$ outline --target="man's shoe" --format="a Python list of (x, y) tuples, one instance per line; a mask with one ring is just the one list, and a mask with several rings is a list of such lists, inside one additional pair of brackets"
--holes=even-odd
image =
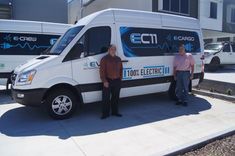
[(105, 119), (109, 117), (109, 115), (103, 115), (102, 114), (101, 119)]
[(183, 104), (182, 103), (181, 101), (178, 101), (174, 104), (179, 105)]
[(116, 113), (115, 113), (111, 115), (118, 117), (122, 117), (122, 114)]
[(183, 104), (182, 105), (186, 107), (187, 105), (188, 107), (188, 103), (187, 102), (183, 102)]

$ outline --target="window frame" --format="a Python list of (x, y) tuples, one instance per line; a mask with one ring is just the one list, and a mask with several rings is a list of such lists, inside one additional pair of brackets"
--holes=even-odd
[[(218, 3), (213, 1), (210, 1), (210, 9), (209, 18), (214, 19), (218, 19)], [(212, 9), (212, 4), (215, 4), (216, 8), (216, 13), (215, 17), (212, 16), (212, 12), (213, 14)]]
[[(48, 33), (44, 34), (38, 32), (32, 33), (16, 32), (12, 32), (6, 31), (8, 32), (0, 32), (0, 46), (10, 46), (14, 48), (12, 51), (11, 48), (7, 48), (5, 49), (1, 47), (0, 50), (0, 56), (8, 55), (9, 56), (38, 56), (45, 53), (48, 49), (48, 48), (52, 48), (55, 44), (51, 44), (50, 42), (53, 38), (54, 39), (58, 40), (61, 36), (61, 34), (52, 34)], [(37, 40), (35, 41), (26, 41), (28, 40), (22, 41), (19, 40), (15, 41), (13, 40), (14, 36), (18, 36), (17, 37), (21, 36), (29, 38), (37, 38)], [(6, 36), (8, 36), (6, 40), (9, 40), (7, 41), (3, 41), (6, 39), (2, 39)], [(45, 45), (46, 41), (49, 44)], [(9, 52), (7, 52), (3, 50), (7, 50)]]
[[(202, 47), (199, 35), (197, 31), (181, 30), (176, 29), (158, 28), (149, 28), (143, 29), (143, 27), (137, 27), (121, 26), (120, 28), (119, 26), (120, 35), (120, 39), (122, 47), (123, 54), (124, 56), (129, 58), (133, 57), (153, 57), (168, 56), (172, 56), (178, 53), (178, 47), (179, 43), (182, 43), (182, 41), (175, 39), (172, 38), (175, 36), (182, 36), (181, 34), (185, 34), (183, 36), (190, 36), (194, 37), (193, 43), (190, 42), (192, 41), (183, 41), (183, 44), (187, 44), (188, 45), (186, 49), (186, 50), (187, 52), (192, 54), (193, 55), (201, 53)], [(143, 43), (139, 43), (138, 35), (139, 33), (141, 34), (148, 33), (152, 34), (156, 34), (160, 33), (161, 38), (158, 38), (158, 42), (156, 46), (149, 46)], [(194, 46), (194, 50), (187, 50), (188, 49), (190, 48), (188, 43), (189, 43)], [(131, 37), (131, 34), (136, 34), (137, 31), (137, 37)], [(171, 34), (169, 39), (165, 39), (169, 37), (169, 34)], [(149, 43), (149, 45), (154, 44), (156, 43)], [(159, 48), (161, 47), (166, 47), (164, 48)]]
[(67, 56), (69, 56), (72, 51), (72, 50), (76, 44), (78, 44), (82, 40), (80, 39), (84, 38), (84, 49), (83, 54), (84, 52), (84, 58), (91, 56), (93, 56), (105, 53), (106, 52), (97, 53), (92, 55), (88, 54), (90, 53), (89, 50), (89, 42), (87, 41), (90, 41), (86, 38), (88, 38), (87, 35), (91, 29), (92, 29), (100, 27), (104, 27), (109, 28), (110, 38), (109, 44), (111, 44), (112, 36), (112, 27), (108, 25), (104, 26), (95, 26), (87, 28), (82, 35), (76, 42), (73, 46), (68, 53), (65, 58), (66, 58), (65, 61), (67, 61), (81, 59), (81, 57), (79, 58), (67, 58)]
[[(87, 37), (85, 35), (85, 46), (84, 47), (87, 51), (87, 55), (84, 56), (86, 57), (93, 56), (105, 53), (105, 52), (96, 53), (91, 55), (90, 52), (89, 48), (90, 42), (90, 40), (87, 41)], [(94, 26), (96, 27), (92, 27), (86, 30), (86, 33), (85, 31), (84, 35), (89, 31), (92, 29), (96, 28), (103, 27), (109, 28), (109, 31), (110, 35), (109, 33), (110, 37), (109, 35), (110, 38), (108, 46), (109, 45), (111, 44), (112, 34), (112, 28), (109, 26)]]
[(191, 4), (190, 0), (188, 0), (188, 13), (182, 13), (181, 10), (182, 12), (181, 5), (181, 1), (183, 0), (179, 0), (179, 12), (172, 11), (171, 6), (171, 1), (173, 0), (169, 0), (169, 8), (168, 6), (169, 10), (164, 10), (163, 8), (164, 4), (164, 0), (159, 0), (158, 2), (159, 6), (158, 4), (159, 8), (159, 10), (166, 13), (170, 13), (179, 15), (190, 16), (190, 9), (191, 11), (190, 6), (190, 2)]
[[(235, 24), (235, 8), (231, 8), (230, 15), (230, 23)], [(232, 19), (232, 14), (234, 10), (234, 22)]]

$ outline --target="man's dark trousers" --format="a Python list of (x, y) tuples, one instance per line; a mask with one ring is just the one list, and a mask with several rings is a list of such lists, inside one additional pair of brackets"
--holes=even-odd
[(117, 79), (111, 80), (112, 79), (107, 79), (109, 84), (109, 88), (103, 87), (103, 92), (102, 96), (103, 100), (103, 104), (102, 111), (103, 115), (107, 116), (110, 115), (110, 106), (113, 115), (120, 113), (118, 111), (118, 106), (120, 93), (121, 85), (121, 79)]

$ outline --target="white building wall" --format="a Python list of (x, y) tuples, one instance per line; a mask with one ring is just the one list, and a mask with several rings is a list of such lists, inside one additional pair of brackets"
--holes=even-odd
[[(117, 8), (128, 9), (141, 10), (148, 11), (152, 11), (152, 0), (96, 0), (83, 9), (83, 17), (92, 13), (98, 11), (109, 8)], [(79, 19), (81, 18), (80, 15), (80, 0), (74, 0), (69, 3), (69, 14), (70, 18), (69, 23), (74, 23), (75, 19)]]
[(78, 20), (79, 18), (80, 20), (80, 7), (81, 9), (80, 3), (81, 5), (80, 0), (73, 0), (69, 2), (68, 5), (68, 23), (70, 24), (74, 24), (74, 22)]
[[(200, 0), (199, 3), (199, 17), (201, 25), (202, 28), (205, 29), (220, 31), (222, 31), (223, 13), (223, 0)], [(216, 2), (217, 4), (217, 19), (210, 18), (210, 2)]]

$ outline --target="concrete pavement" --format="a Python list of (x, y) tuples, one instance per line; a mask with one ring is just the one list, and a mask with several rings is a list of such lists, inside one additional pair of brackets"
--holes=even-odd
[(176, 106), (173, 101), (168, 100), (167, 95), (163, 94), (151, 95), (122, 99), (120, 107), (123, 117), (121, 118), (115, 117), (111, 117), (106, 120), (100, 120), (100, 105), (96, 104), (86, 105), (82, 111), (78, 112), (70, 119), (59, 121), (52, 120), (38, 108), (27, 108), (11, 101), (10, 98), (0, 94), (0, 146), (1, 156), (33, 156), (45, 156), (49, 155), (64, 156), (81, 156), (85, 155), (90, 156), (126, 156), (133, 155), (138, 156), (161, 155), (167, 154), (203, 141), (224, 133), (235, 130), (235, 104), (220, 100), (201, 96), (192, 96), (188, 107)]

